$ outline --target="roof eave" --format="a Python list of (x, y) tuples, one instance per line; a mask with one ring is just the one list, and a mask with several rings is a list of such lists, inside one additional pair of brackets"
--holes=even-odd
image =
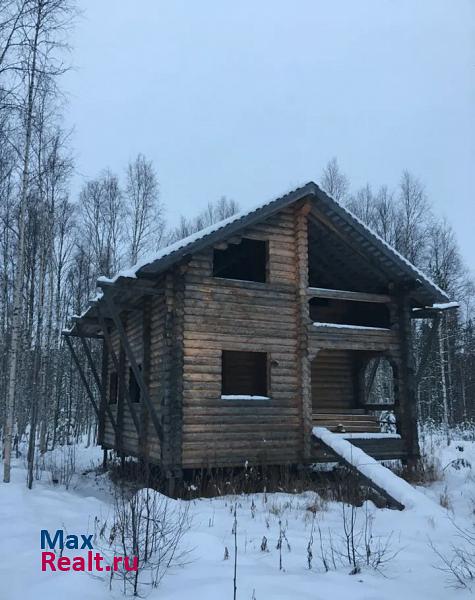
[(332, 209), (343, 220), (350, 225), (354, 227), (367, 239), (377, 246), (380, 251), (389, 259), (396, 263), (400, 269), (408, 275), (410, 279), (417, 283), (427, 291), (429, 296), (433, 303), (440, 301), (450, 301), (450, 297), (442, 290), (435, 285), (430, 279), (407, 260), (400, 256), (398, 252), (388, 244), (352, 213), (328, 195), (316, 185), (316, 189), (315, 194), (317, 198)]

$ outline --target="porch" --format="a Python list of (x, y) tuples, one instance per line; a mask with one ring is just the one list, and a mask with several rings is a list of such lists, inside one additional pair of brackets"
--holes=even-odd
[[(309, 310), (311, 323), (308, 328), (312, 417), (312, 427), (323, 427), (350, 442), (377, 460), (402, 459), (407, 456), (406, 444), (401, 434), (402, 426), (399, 406), (400, 392), (404, 385), (401, 380), (400, 357), (401, 347), (398, 329), (391, 326), (396, 320), (390, 316), (391, 301), (387, 296), (318, 289), (313, 288), (308, 291), (312, 299)], [(312, 438), (312, 459), (319, 462), (335, 461), (335, 456), (317, 440)]]

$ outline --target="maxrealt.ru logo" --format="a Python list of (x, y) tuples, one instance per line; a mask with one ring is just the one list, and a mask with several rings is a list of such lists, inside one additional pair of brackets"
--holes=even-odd
[[(138, 557), (128, 558), (130, 557), (114, 556), (112, 560), (112, 564), (106, 564), (106, 558), (99, 552), (95, 552), (92, 541), (93, 535), (84, 534), (76, 535), (65, 535), (64, 530), (57, 530), (52, 537), (48, 530), (41, 530), (41, 548), (43, 551), (41, 555), (41, 567), (42, 571), (85, 571), (89, 572), (96, 571), (100, 572), (105, 571), (118, 571), (123, 568), (127, 571), (138, 571)], [(70, 556), (63, 556), (64, 549), (71, 550), (87, 550), (86, 556), (82, 555)], [(47, 548), (54, 551), (47, 551)]]

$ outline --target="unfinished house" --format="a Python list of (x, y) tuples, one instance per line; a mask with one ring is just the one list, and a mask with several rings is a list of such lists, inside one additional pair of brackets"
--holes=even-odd
[[(168, 247), (129, 270), (97, 282), (101, 292), (65, 334), (75, 357), (81, 343), (98, 390), (92, 388), (89, 376), (81, 369), (82, 378), (99, 417), (101, 445), (124, 456), (141, 457), (160, 466), (168, 478), (181, 477), (183, 470), (250, 465), (300, 465), (336, 459), (318, 431), (325, 430), (348, 440), (376, 459), (416, 459), (418, 455), (415, 391), (417, 376), (412, 355), (411, 318), (432, 317), (449, 304), (445, 293), (348, 211), (314, 185), (310, 183), (282, 197), (232, 217)], [(94, 365), (87, 338), (102, 339), (103, 351), (102, 368)]]

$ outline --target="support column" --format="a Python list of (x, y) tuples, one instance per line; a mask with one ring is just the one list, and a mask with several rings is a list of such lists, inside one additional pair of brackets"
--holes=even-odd
[(398, 384), (399, 406), (398, 415), (400, 423), (398, 427), (403, 438), (407, 454), (409, 465), (414, 465), (420, 456), (418, 438), (417, 415), (417, 402), (415, 380), (415, 369), (409, 300), (406, 294), (399, 298), (398, 307), (398, 317), (400, 348), (400, 358), (398, 378)]
[(309, 352), (309, 342), (308, 329), (310, 322), (309, 311), (308, 284), (308, 222), (307, 217), (311, 209), (310, 200), (300, 206), (296, 207), (295, 218), (295, 234), (297, 289), (297, 310), (298, 344), (297, 354), (298, 370), (300, 376), (301, 414), (302, 451), (304, 460), (309, 460), (311, 455), (312, 404), (311, 389), (311, 362)]
[[(145, 384), (150, 390), (150, 372), (151, 328), (152, 299), (149, 297), (145, 297), (143, 303), (142, 334), (143, 357), (142, 370)], [(140, 408), (140, 423), (139, 446), (139, 452), (144, 463), (144, 467), (146, 474), (148, 473), (149, 453), (148, 437), (149, 429), (149, 422), (150, 414), (148, 410), (146, 402), (142, 401)]]
[(124, 455), (123, 435), (124, 419), (124, 395), (127, 383), (126, 384), (125, 371), (125, 354), (122, 343), (120, 343), (119, 350), (118, 370), (117, 373), (118, 380), (117, 401), (117, 420), (116, 441), (115, 445), (122, 462), (123, 467)]
[(107, 393), (108, 383), (108, 349), (105, 339), (102, 342), (102, 353), (101, 376), (101, 398), (99, 410), (100, 418), (99, 416), (98, 442), (100, 445), (104, 445), (105, 426), (106, 408), (108, 405)]
[(176, 269), (165, 276), (165, 300), (166, 308), (164, 333), (166, 347), (164, 359), (162, 366), (163, 370), (163, 426), (166, 433), (165, 438), (166, 442), (162, 447), (162, 459), (171, 485), (171, 480), (181, 476), (182, 450), (182, 427), (183, 417), (182, 413), (183, 381), (183, 333), (184, 311), (184, 271), (185, 267)]

